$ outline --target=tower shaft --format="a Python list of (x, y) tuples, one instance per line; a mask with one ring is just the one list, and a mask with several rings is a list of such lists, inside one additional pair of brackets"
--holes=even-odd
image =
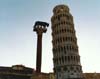
[(39, 73), (41, 72), (41, 65), (42, 53), (42, 34), (38, 34), (38, 35), (37, 39), (38, 37), (37, 41), (37, 57), (36, 62), (37, 60), (36, 65), (36, 72)]

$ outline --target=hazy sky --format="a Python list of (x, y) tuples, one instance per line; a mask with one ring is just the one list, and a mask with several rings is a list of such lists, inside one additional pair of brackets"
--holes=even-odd
[[(34, 23), (38, 20), (43, 21), (47, 21), (45, 22), (52, 23), (50, 21), (52, 14), (53, 14), (52, 11), (55, 6), (59, 4), (65, 4), (69, 6), (71, 14), (73, 15), (77, 39), (78, 39), (79, 53), (81, 57), (81, 62), (83, 69), (84, 72), (100, 72), (100, 0), (0, 0), (0, 66), (11, 66), (17, 64), (22, 64), (26, 66), (26, 67), (30, 67), (35, 68), (36, 58), (37, 37), (35, 32), (32, 31)], [(47, 31), (48, 32), (43, 35), (43, 50), (42, 67), (42, 71), (47, 72), (52, 72), (53, 67), (52, 56), (52, 47), (51, 40), (52, 42), (51, 33), (51, 24), (50, 25)]]

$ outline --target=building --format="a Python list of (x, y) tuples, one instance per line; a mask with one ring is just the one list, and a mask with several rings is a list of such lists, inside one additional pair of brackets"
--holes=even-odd
[(52, 30), (52, 37), (53, 51), (53, 55), (54, 71), (56, 79), (81, 79), (83, 78), (82, 73), (82, 67), (80, 62), (80, 58), (78, 49), (77, 40), (74, 27), (73, 16), (71, 14), (67, 5), (57, 5), (53, 10), (53, 15), (51, 19), (52, 27), (51, 26)]
[(100, 73), (85, 73), (83, 74), (85, 79), (100, 79)]
[(52, 75), (53, 77), (53, 73), (51, 74), (52, 73), (48, 74), (50, 73), (44, 73), (42, 72), (37, 74), (35, 70), (31, 68), (27, 67), (26, 67), (23, 65), (13, 65), (12, 67), (8, 67), (0, 66), (0, 79), (54, 79), (55, 78), (50, 78), (51, 76)]
[(0, 69), (0, 79), (30, 79), (33, 72), (34, 73), (36, 72), (31, 68), (26, 67), (22, 65), (14, 65), (11, 67), (5, 67), (1, 66)]

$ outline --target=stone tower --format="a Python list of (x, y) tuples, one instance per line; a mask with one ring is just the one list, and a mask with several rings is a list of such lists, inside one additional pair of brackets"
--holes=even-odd
[(69, 10), (68, 6), (64, 5), (57, 5), (53, 10), (53, 15), (51, 19), (52, 31), (52, 36), (53, 52), (53, 56), (54, 70), (56, 78), (57, 79), (82, 79), (82, 68), (80, 62), (80, 58), (78, 49), (77, 40), (74, 27), (73, 18), (73, 17), (69, 11)]

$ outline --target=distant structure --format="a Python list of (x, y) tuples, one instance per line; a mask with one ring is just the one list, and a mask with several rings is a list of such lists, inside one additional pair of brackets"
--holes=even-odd
[(36, 71), (37, 73), (41, 73), (41, 67), (42, 53), (42, 34), (45, 33), (46, 33), (47, 29), (47, 27), (50, 25), (48, 23), (39, 21), (36, 21), (36, 22), (33, 28), (33, 31), (36, 31), (37, 35), (37, 54), (36, 67)]
[(22, 65), (13, 65), (12, 67), (8, 67), (0, 66), (0, 79), (31, 79), (31, 75), (34, 74), (35, 74), (35, 70), (31, 69), (33, 68), (26, 67)]
[(53, 10), (53, 15), (51, 19), (52, 27), (52, 35), (53, 41), (52, 39), (53, 49), (53, 54), (54, 70), (56, 78), (57, 79), (80, 79), (84, 78), (82, 76), (82, 68), (81, 66), (79, 53), (78, 49), (77, 40), (74, 27), (73, 18), (73, 17), (69, 11), (69, 10), (68, 6), (64, 5), (57, 5)]

